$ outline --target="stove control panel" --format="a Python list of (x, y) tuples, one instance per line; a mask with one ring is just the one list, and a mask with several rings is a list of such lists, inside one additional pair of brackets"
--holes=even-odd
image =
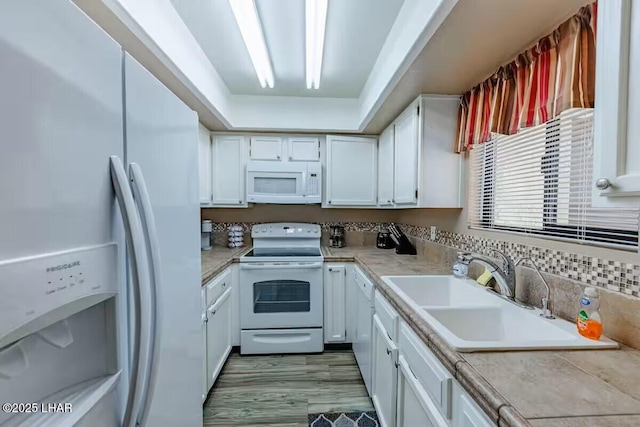
[(320, 238), (321, 232), (320, 226), (317, 224), (301, 223), (271, 223), (267, 224), (258, 224), (253, 226), (252, 231), (252, 238), (256, 239), (265, 238)]

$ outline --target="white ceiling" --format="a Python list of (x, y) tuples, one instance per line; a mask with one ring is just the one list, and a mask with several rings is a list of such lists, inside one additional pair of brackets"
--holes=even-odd
[(230, 93), (234, 95), (295, 96), (309, 97), (357, 98), (360, 94), (404, 0), (341, 0), (329, 2), (323, 63), (320, 90), (306, 90), (305, 69), (305, 51), (304, 0), (255, 0), (275, 74), (275, 85), (274, 89), (262, 88), (259, 84), (229, 4), (227, 0), (170, 0), (174, 7), (198, 42), (228, 88)]
[(330, 0), (324, 65), (320, 91), (307, 90), (305, 85), (303, 44), (304, 38), (303, 0), (256, 0), (270, 48), (276, 77), (275, 89), (262, 89), (258, 83), (227, 0), (74, 0), (128, 51), (199, 114), (200, 120), (212, 130), (290, 131), (320, 133), (336, 132), (378, 134), (419, 94), (461, 94), (490, 75), (494, 70), (553, 29), (590, 0)]

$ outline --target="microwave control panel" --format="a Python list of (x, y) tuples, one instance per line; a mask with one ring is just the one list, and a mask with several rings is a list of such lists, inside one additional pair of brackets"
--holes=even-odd
[(318, 174), (314, 173), (310, 173), (309, 176), (308, 191), (308, 195), (311, 196), (315, 196), (319, 195), (319, 186), (320, 188)]
[(319, 197), (321, 194), (321, 166), (320, 162), (308, 162), (307, 165), (307, 192), (306, 197)]

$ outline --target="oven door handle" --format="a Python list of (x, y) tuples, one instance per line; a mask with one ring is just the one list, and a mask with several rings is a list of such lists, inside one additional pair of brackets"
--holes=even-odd
[(321, 269), (323, 264), (321, 263), (310, 263), (308, 264), (279, 265), (269, 264), (258, 265), (254, 264), (241, 264), (240, 267), (241, 270), (292, 270), (315, 269)]

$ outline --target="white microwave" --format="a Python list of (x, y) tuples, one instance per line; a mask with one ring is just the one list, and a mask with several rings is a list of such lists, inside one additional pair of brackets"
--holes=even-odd
[(321, 199), (322, 174), (320, 162), (284, 162), (262, 161), (250, 161), (247, 166), (247, 201), (251, 203), (294, 204), (321, 204)]

